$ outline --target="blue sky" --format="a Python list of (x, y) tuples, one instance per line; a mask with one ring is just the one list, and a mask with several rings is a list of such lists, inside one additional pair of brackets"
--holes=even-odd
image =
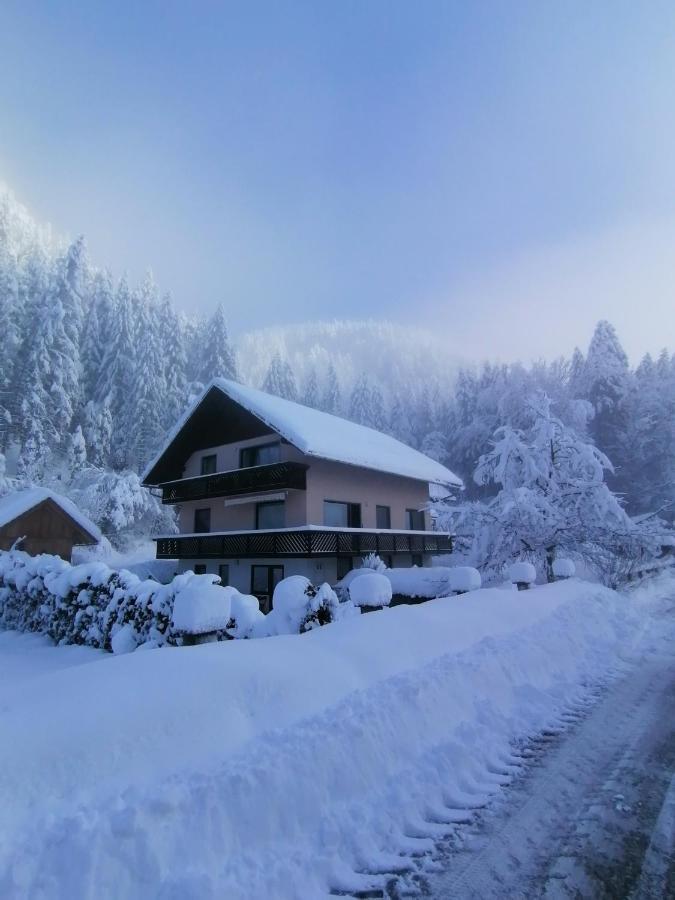
[(479, 357), (549, 356), (586, 342), (595, 319), (612, 318), (632, 355), (675, 342), (675, 90), (675, 5), (668, 3), (385, 2), (101, 3), (5, 2), (0, 6), (0, 175), (35, 214), (66, 234), (86, 233), (94, 261), (138, 277), (148, 265), (183, 310), (208, 309), (223, 300), (234, 332), (269, 324), (335, 317), (372, 317), (425, 326), (447, 335), (448, 347)]

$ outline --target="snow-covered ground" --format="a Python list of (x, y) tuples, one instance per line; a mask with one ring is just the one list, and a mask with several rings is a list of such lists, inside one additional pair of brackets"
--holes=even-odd
[(371, 613), (301, 635), (144, 651), (118, 657), (79, 648), (50, 648), (33, 636), (4, 634), (0, 646), (0, 895), (60, 898), (320, 897), (332, 889), (354, 890), (384, 882), (376, 873), (401, 868), (401, 855), (428, 849), (475, 805), (497, 789), (515, 761), (514, 742), (540, 731), (640, 640), (660, 592), (625, 595), (575, 580), (524, 592), (494, 589)]

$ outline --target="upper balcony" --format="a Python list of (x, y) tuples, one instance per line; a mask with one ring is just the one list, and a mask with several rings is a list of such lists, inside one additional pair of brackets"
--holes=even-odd
[(162, 502), (167, 505), (192, 501), (200, 501), (214, 498), (238, 496), (269, 491), (293, 489), (305, 490), (307, 465), (302, 463), (287, 461), (280, 462), (166, 482), (158, 485), (162, 490)]

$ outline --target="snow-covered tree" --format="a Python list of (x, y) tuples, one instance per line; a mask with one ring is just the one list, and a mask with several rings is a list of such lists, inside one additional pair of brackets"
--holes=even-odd
[(530, 399), (531, 422), (526, 431), (500, 425), (495, 434), (491, 449), (480, 458), (474, 477), (478, 484), (494, 484), (498, 489), (496, 496), (485, 502), (469, 502), (453, 509), (449, 516), (457, 530), (469, 544), (472, 557), (479, 567), (496, 574), (516, 559), (528, 559), (551, 579), (553, 562), (557, 555), (587, 557), (597, 563), (602, 555), (626, 554), (636, 559), (649, 545), (605, 482), (605, 474), (612, 470), (608, 458), (591, 443), (581, 438), (551, 412), (549, 397), (540, 394)]
[(321, 409), (331, 414), (339, 414), (341, 407), (341, 393), (337, 373), (333, 364), (330, 363), (326, 372), (324, 389), (321, 401)]
[(585, 364), (583, 376), (586, 397), (592, 405), (595, 414), (589, 428), (597, 446), (612, 458), (617, 469), (617, 477), (612, 483), (621, 489), (626, 487), (624, 476), (626, 460), (622, 435), (626, 430), (628, 419), (628, 399), (630, 391), (630, 374), (628, 360), (612, 325), (606, 321), (601, 321), (597, 325), (591, 341)]
[(221, 377), (237, 380), (236, 360), (229, 338), (224, 311), (222, 305), (218, 305), (215, 311), (208, 321), (205, 329), (197, 337), (197, 341), (202, 344), (198, 348), (198, 362), (196, 368), (194, 380), (207, 384), (214, 378)]
[(263, 383), (262, 389), (267, 392), (292, 401), (297, 400), (297, 388), (294, 374), (289, 364), (277, 353), (273, 357)]
[(67, 452), (67, 459), (68, 469), (71, 476), (82, 469), (86, 464), (87, 460), (86, 445), (82, 429), (79, 424), (68, 437)]
[(373, 417), (372, 402), (372, 394), (368, 376), (363, 372), (357, 380), (353, 388), (350, 399), (349, 410), (349, 418), (356, 423), (366, 425), (370, 425)]
[(306, 379), (302, 399), (302, 403), (312, 408), (319, 408), (319, 393), (316, 369), (312, 366), (310, 369)]

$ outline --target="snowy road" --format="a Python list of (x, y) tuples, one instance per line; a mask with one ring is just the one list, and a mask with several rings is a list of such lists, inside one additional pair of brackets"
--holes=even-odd
[(675, 606), (661, 619), (662, 630), (638, 659), (625, 666), (590, 710), (569, 714), (570, 725), (560, 734), (545, 735), (532, 748), (536, 754), (521, 776), (473, 824), (450, 839), (437, 858), (441, 871), (424, 883), (423, 894), (438, 898), (617, 898), (675, 898), (675, 648)]

